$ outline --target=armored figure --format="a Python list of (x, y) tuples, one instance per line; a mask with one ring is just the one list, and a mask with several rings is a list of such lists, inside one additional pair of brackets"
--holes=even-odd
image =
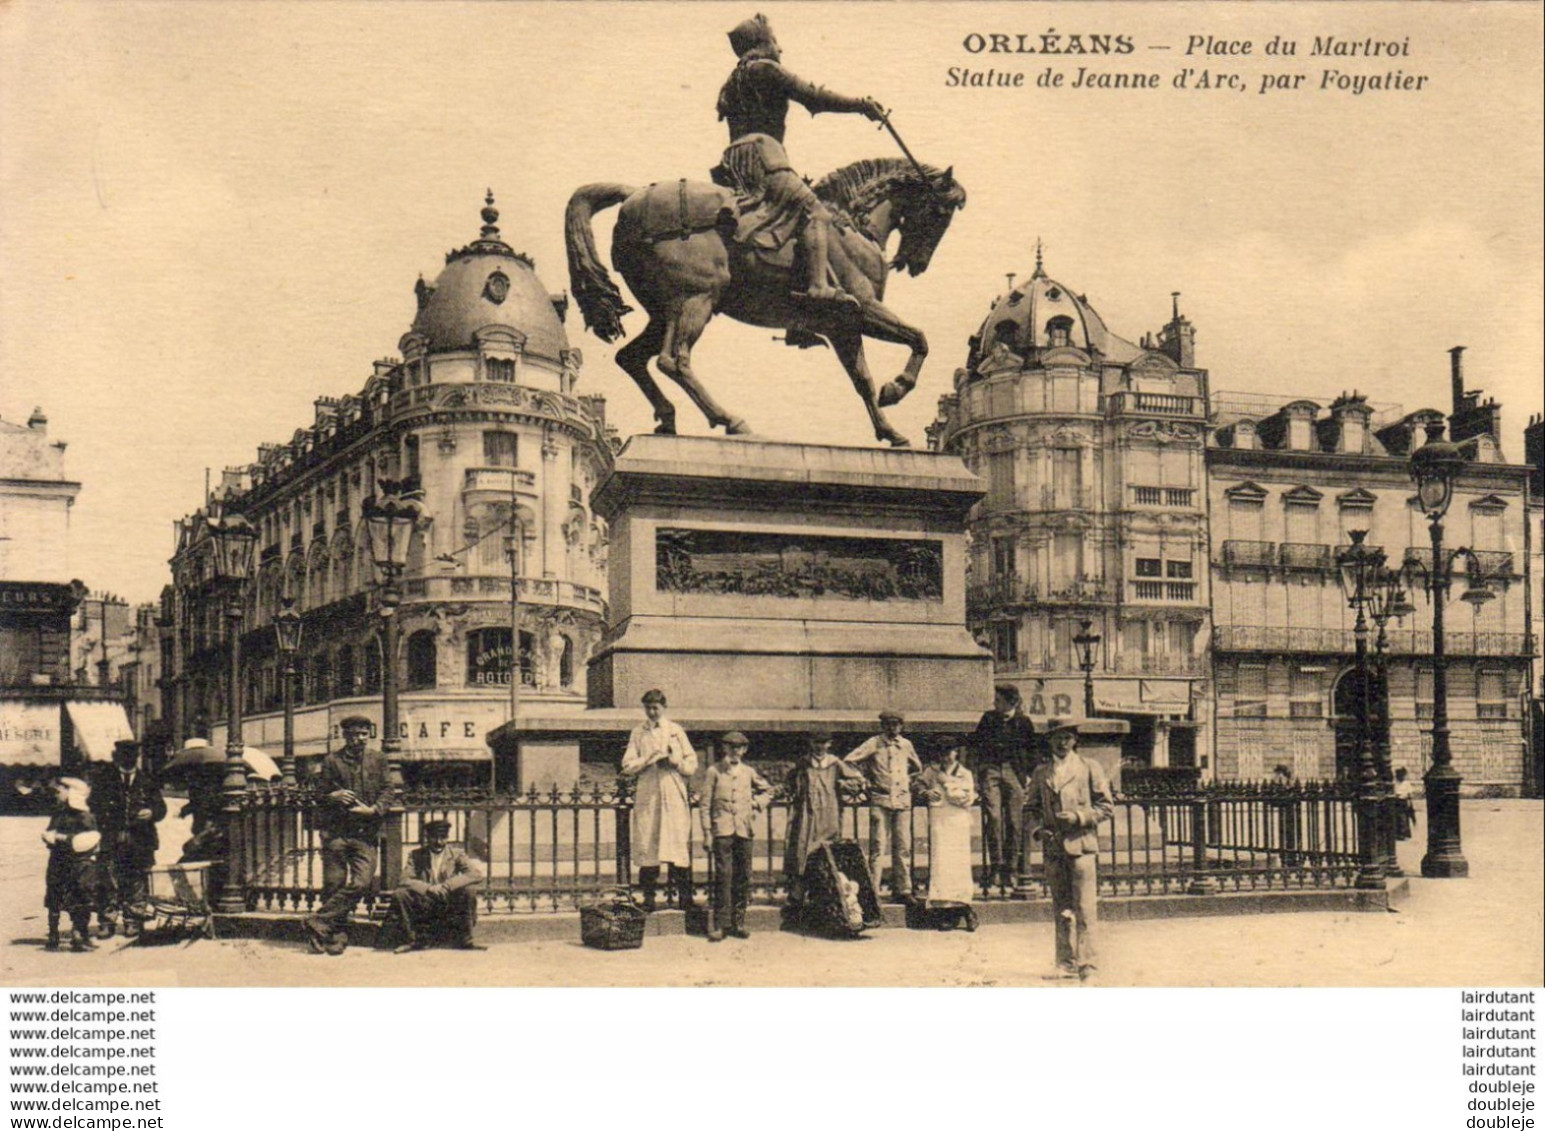
[(885, 116), (882, 107), (872, 98), (855, 99), (835, 94), (799, 78), (781, 64), (781, 51), (766, 18), (760, 14), (734, 27), (728, 38), (740, 61), (720, 91), (717, 107), (719, 118), (729, 125), (730, 142), (713, 174), (715, 182), (735, 190), (751, 207), (761, 206), (762, 216), (750, 231), (741, 230), (740, 237), (765, 250), (775, 250), (797, 235), (805, 264), (805, 291), (795, 295), (808, 301), (829, 302), (845, 297), (833, 284), (828, 266), (832, 214), (791, 166), (783, 144), (789, 101), (798, 102), (811, 112), (858, 113), (877, 121)]

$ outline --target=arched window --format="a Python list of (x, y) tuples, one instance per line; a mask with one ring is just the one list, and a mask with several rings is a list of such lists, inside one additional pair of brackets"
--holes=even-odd
[(574, 682), (574, 668), (575, 650), (572, 638), (564, 636), (559, 658), (559, 677), (560, 685), (565, 688), (572, 687)]
[(346, 698), (355, 694), (355, 675), (354, 648), (346, 644), (337, 651), (333, 674), (334, 684), (333, 695), (337, 698)]
[(373, 636), (363, 645), (363, 664), (364, 668), (362, 693), (367, 695), (380, 693), (382, 686), (382, 662), (380, 637)]
[(323, 652), (318, 654), (311, 660), (311, 678), (309, 682), (311, 690), (311, 702), (323, 702), (327, 701), (331, 685), (330, 672), (330, 666), (327, 654)]
[(437, 658), (435, 632), (431, 630), (423, 630), (412, 633), (407, 642), (407, 684), (410, 689), (422, 689), (433, 688), (437, 681)]
[(1073, 320), (1066, 316), (1057, 316), (1048, 321), (1046, 328), (1047, 340), (1049, 348), (1070, 346), (1073, 327)]
[[(507, 626), (474, 630), (468, 634), (467, 655), (467, 685), (472, 686), (508, 685), (511, 668), (511, 631)], [(531, 633), (522, 631), (520, 635), (520, 651), (521, 681), (524, 686), (535, 686), (533, 658), (534, 639)]]

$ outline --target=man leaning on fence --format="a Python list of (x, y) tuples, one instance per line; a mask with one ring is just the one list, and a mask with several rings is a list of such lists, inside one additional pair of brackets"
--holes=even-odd
[(394, 908), (404, 937), (393, 953), (399, 954), (425, 948), (434, 933), (445, 934), (455, 949), (480, 950), (472, 937), (477, 917), (477, 886), (485, 879), (481, 865), (460, 847), (449, 845), (450, 821), (432, 818), (422, 824), (423, 844), (407, 855), (400, 886), (393, 892)]
[(1055, 956), (1059, 973), (1090, 982), (1096, 970), (1098, 828), (1114, 811), (1114, 799), (1104, 770), (1095, 762), (1076, 753), (1078, 730), (1077, 724), (1053, 722), (1047, 736), (1052, 758), (1040, 764), (1033, 773), (1027, 797), (1026, 816), (1043, 848), (1046, 878), (1052, 897), (1055, 926)]
[(1033, 771), (1037, 741), (1031, 721), (1022, 713), (1020, 691), (1010, 684), (996, 686), (993, 709), (983, 714), (971, 739), (976, 789), (981, 798), (982, 832), (988, 867), (988, 884), (997, 883), (1007, 890), (1014, 887), (1017, 875), (1023, 871), (1023, 811), (1025, 800), (1025, 784)]
[(868, 776), (870, 803), (870, 866), (875, 886), (879, 886), (885, 855), (889, 854), (892, 862), (891, 887), (892, 900), (909, 904), (913, 902), (910, 860), (911, 854), (912, 774), (921, 772), (923, 768), (911, 742), (901, 735), (904, 719), (898, 711), (886, 710), (879, 715), (882, 733), (870, 738), (846, 756), (845, 761), (862, 769)]
[(392, 794), (387, 766), (383, 753), (365, 744), (374, 725), (364, 716), (348, 716), (340, 724), (344, 747), (324, 757), (319, 775), (320, 800), (316, 817), (323, 846), (323, 887), (321, 905), (304, 923), (312, 953), (342, 955), (348, 946), (348, 922), (358, 901), (368, 892), (376, 876), (380, 835)]

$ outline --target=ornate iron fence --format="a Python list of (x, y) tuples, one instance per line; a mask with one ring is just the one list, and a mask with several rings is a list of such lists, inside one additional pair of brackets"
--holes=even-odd
[[(1106, 897), (1349, 886), (1357, 873), (1358, 849), (1354, 791), (1339, 783), (1199, 783), (1183, 775), (1133, 776), (1101, 833), (1100, 890)], [(480, 895), (488, 913), (536, 913), (572, 910), (587, 899), (630, 886), (632, 875), (630, 828), (632, 797), (625, 783), (511, 795), (472, 791), (412, 792), (385, 826), (380, 886), (371, 909), (394, 884), (405, 852), (418, 843), (424, 821), (438, 817), (450, 821), (452, 838), (485, 862), (488, 874)], [(302, 913), (317, 905), (323, 882), (321, 843), (315, 829), (316, 798), (305, 791), (253, 786), (245, 799), (238, 864), (251, 910)], [(753, 859), (753, 900), (774, 903), (784, 896), (783, 855), (789, 812), (781, 789), (758, 817)], [(972, 852), (982, 898), (1046, 898), (1043, 857), (1038, 843), (1022, 844), (1023, 861), (1012, 889), (992, 885), (978, 818)], [(927, 880), (927, 809), (918, 805), (911, 812), (913, 878)], [(870, 813), (862, 798), (854, 796), (841, 812), (841, 835), (868, 844)], [(694, 800), (691, 851), (700, 896), (707, 893), (708, 860)]]

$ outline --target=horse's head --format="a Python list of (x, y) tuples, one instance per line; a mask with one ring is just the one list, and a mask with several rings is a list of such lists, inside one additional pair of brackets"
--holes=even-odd
[(964, 188), (954, 179), (952, 167), (942, 171), (923, 165), (921, 173), (914, 171), (902, 182), (895, 223), (902, 235), (891, 267), (916, 276), (925, 271), (938, 244), (947, 230), (957, 210), (964, 208), (967, 197)]

